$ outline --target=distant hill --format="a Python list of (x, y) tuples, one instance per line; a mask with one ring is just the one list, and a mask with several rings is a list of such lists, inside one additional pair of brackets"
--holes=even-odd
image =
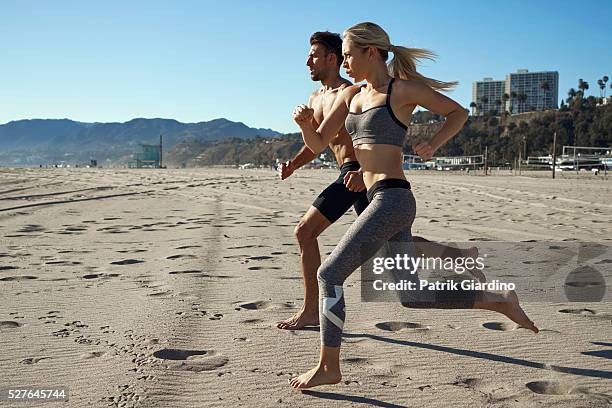
[(172, 119), (149, 119), (137, 118), (124, 123), (86, 123), (63, 119), (37, 119), (13, 121), (0, 126), (0, 164), (34, 164), (56, 160), (77, 161), (86, 161), (90, 158), (101, 160), (112, 160), (138, 151), (138, 143), (156, 143), (162, 133), (164, 141), (164, 150), (173, 148), (177, 143), (194, 141), (207, 142), (234, 138), (249, 139), (259, 136), (270, 137), (281, 134), (270, 129), (251, 128), (240, 122), (234, 122), (221, 118), (205, 122), (191, 123), (182, 123)]
[(212, 165), (237, 165), (247, 163), (251, 163), (259, 165), (271, 165), (278, 159), (285, 161), (295, 155), (303, 145), (301, 134), (288, 134), (279, 137), (265, 138), (257, 137), (253, 139), (232, 139), (213, 142), (190, 141), (178, 144), (166, 154), (165, 159), (166, 164), (171, 167), (196, 167)]

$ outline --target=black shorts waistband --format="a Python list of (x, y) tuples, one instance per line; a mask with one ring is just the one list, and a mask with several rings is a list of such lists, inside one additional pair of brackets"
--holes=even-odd
[(380, 180), (374, 183), (371, 188), (367, 190), (367, 197), (369, 202), (371, 202), (373, 197), (376, 193), (386, 189), (393, 188), (402, 188), (410, 190), (411, 186), (407, 180), (403, 179), (397, 179), (393, 178), (391, 179), (386, 179)]
[(340, 172), (347, 171), (355, 171), (359, 169), (360, 167), (360, 165), (358, 161), (352, 161), (344, 163), (343, 163), (340, 168)]

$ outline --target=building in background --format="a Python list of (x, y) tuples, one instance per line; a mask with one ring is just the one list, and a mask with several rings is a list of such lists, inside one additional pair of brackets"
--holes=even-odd
[(472, 91), (472, 100), (476, 105), (476, 114), (481, 115), (485, 112), (492, 112), (490, 111), (502, 112), (503, 102), (503, 95), (506, 89), (506, 81), (502, 80), (494, 80), (491, 78), (484, 78), (483, 81), (479, 81), (473, 82)]
[(507, 106), (507, 110), (513, 114), (539, 110), (557, 109), (559, 76), (557, 71), (528, 72), (526, 69), (520, 69), (515, 73), (511, 73), (506, 76), (506, 93), (509, 95), (517, 94), (516, 101), (512, 101), (511, 105), (509, 100)]
[(472, 105), (475, 115), (481, 115), (488, 112), (494, 112), (500, 115), (504, 110), (514, 114), (526, 112), (551, 109), (557, 109), (559, 76), (557, 71), (530, 72), (525, 69), (520, 69), (515, 73), (506, 74), (506, 80), (494, 80), (490, 78), (485, 78), (481, 81), (473, 81), (472, 92)]

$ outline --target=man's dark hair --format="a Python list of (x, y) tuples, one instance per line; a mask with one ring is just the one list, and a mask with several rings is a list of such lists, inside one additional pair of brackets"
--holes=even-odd
[(327, 53), (334, 53), (337, 58), (338, 65), (341, 65), (343, 61), (342, 48), (342, 40), (339, 34), (327, 31), (323, 32), (315, 32), (310, 38), (310, 45), (318, 44), (322, 45), (325, 49)]

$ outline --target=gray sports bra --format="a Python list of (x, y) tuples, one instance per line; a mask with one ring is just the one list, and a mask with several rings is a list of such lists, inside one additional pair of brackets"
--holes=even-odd
[(389, 144), (403, 147), (405, 139), (407, 128), (394, 114), (391, 108), (390, 99), (394, 78), (392, 78), (388, 86), (386, 101), (385, 105), (373, 107), (359, 113), (349, 112), (345, 122), (346, 129), (351, 136), (354, 145), (365, 144)]

